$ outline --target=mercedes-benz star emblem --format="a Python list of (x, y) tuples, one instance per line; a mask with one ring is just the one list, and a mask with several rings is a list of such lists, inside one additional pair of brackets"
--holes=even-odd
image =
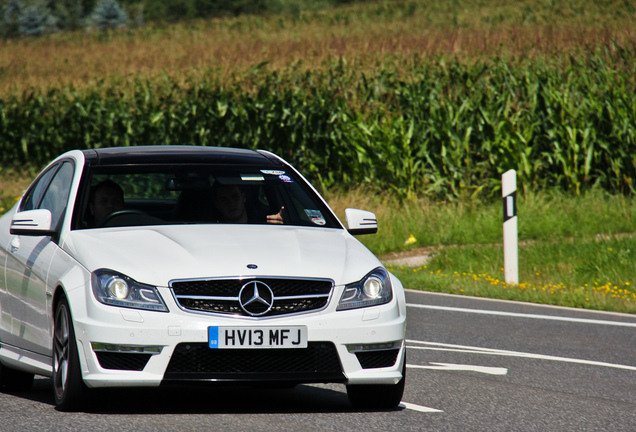
[(273, 305), (274, 297), (272, 290), (268, 285), (260, 281), (251, 281), (243, 285), (239, 293), (239, 303), (243, 310), (248, 314), (252, 316), (261, 316), (270, 311)]

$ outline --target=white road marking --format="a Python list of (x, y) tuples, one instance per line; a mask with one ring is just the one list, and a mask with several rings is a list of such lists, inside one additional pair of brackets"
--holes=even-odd
[(591, 324), (608, 325), (630, 327), (636, 327), (636, 323), (623, 322), (617, 321), (598, 320), (557, 316), (532, 314), (516, 313), (499, 311), (451, 307), (428, 305), (414, 304), (408, 303), (407, 306), (417, 308), (424, 309), (441, 310), (455, 312), (459, 312), (479, 314), (503, 316), (536, 319), (550, 320), (571, 322)]
[(439, 363), (429, 362), (430, 366), (415, 365), (407, 364), (407, 368), (422, 369), (440, 370), (461, 371), (470, 371), (477, 372), (494, 375), (506, 375), (508, 371), (508, 368), (467, 365), (459, 364)]
[(442, 410), (438, 410), (436, 409), (418, 405), (405, 402), (402, 401), (400, 404), (402, 407), (416, 411), (424, 413), (443, 412)]
[(407, 348), (423, 350), (432, 350), (462, 352), (476, 354), (480, 354), (515, 357), (566, 362), (595, 366), (610, 367), (620, 369), (636, 371), (636, 367), (632, 366), (616, 364), (594, 361), (553, 356), (504, 350), (486, 348), (469, 346), (411, 340), (407, 340), (407, 343), (424, 345), (426, 346), (407, 346)]

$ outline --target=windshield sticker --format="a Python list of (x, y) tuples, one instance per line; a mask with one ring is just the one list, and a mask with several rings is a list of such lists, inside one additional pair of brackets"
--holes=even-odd
[(264, 177), (262, 175), (256, 174), (241, 174), (241, 180), (246, 181), (264, 181)]
[(279, 175), (279, 179), (283, 182), (288, 183), (293, 183), (293, 181), (289, 176), (282, 174), (284, 175)]
[(322, 214), (319, 210), (307, 209), (304, 210), (307, 215), (314, 224), (322, 226), (322, 225), (326, 225), (326, 221)]
[(261, 170), (261, 173), (270, 175), (274, 175), (278, 176), (286, 174), (286, 172), (281, 170)]

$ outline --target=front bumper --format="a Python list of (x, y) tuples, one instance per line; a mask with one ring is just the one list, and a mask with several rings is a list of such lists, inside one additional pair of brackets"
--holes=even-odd
[[(158, 386), (164, 384), (289, 382), (298, 383), (339, 382), (347, 384), (396, 384), (401, 378), (404, 358), (405, 316), (395, 297), (389, 304), (345, 311), (335, 311), (335, 301), (322, 311), (267, 318), (252, 318), (185, 312), (177, 306), (167, 288), (162, 288), (161, 293), (170, 311), (166, 313), (127, 309), (103, 305), (90, 296), (86, 300), (85, 316), (74, 316), (83, 379), (88, 387)], [(305, 349), (208, 349), (208, 326), (259, 326), (307, 326), (309, 347)]]

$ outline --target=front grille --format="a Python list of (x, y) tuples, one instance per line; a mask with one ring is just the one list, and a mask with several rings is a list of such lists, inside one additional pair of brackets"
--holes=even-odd
[[(261, 278), (257, 279), (217, 279), (174, 281), (169, 284), (177, 302), (183, 309), (191, 311), (249, 316), (272, 316), (318, 310), (324, 308), (329, 301), (334, 283), (330, 280), (308, 279), (288, 279)], [(271, 299), (271, 309), (266, 308), (270, 305), (253, 305), (249, 313), (241, 307), (239, 295), (243, 286), (256, 281), (265, 284), (270, 288), (273, 295)], [(247, 290), (243, 297), (243, 302), (252, 295), (252, 291)]]
[(303, 382), (344, 382), (345, 379), (335, 345), (329, 342), (309, 342), (308, 347), (303, 349), (210, 349), (206, 343), (182, 343), (176, 347), (164, 376), (164, 381), (201, 381), (205, 380), (224, 381), (244, 381), (248, 382), (285, 380)]
[(399, 348), (394, 349), (374, 351), (368, 351), (356, 352), (355, 354), (359, 362), (363, 369), (370, 369), (375, 368), (390, 367), (395, 365), (399, 351)]
[(101, 367), (105, 369), (140, 371), (144, 369), (152, 354), (129, 353), (107, 352), (96, 352), (97, 358)]

